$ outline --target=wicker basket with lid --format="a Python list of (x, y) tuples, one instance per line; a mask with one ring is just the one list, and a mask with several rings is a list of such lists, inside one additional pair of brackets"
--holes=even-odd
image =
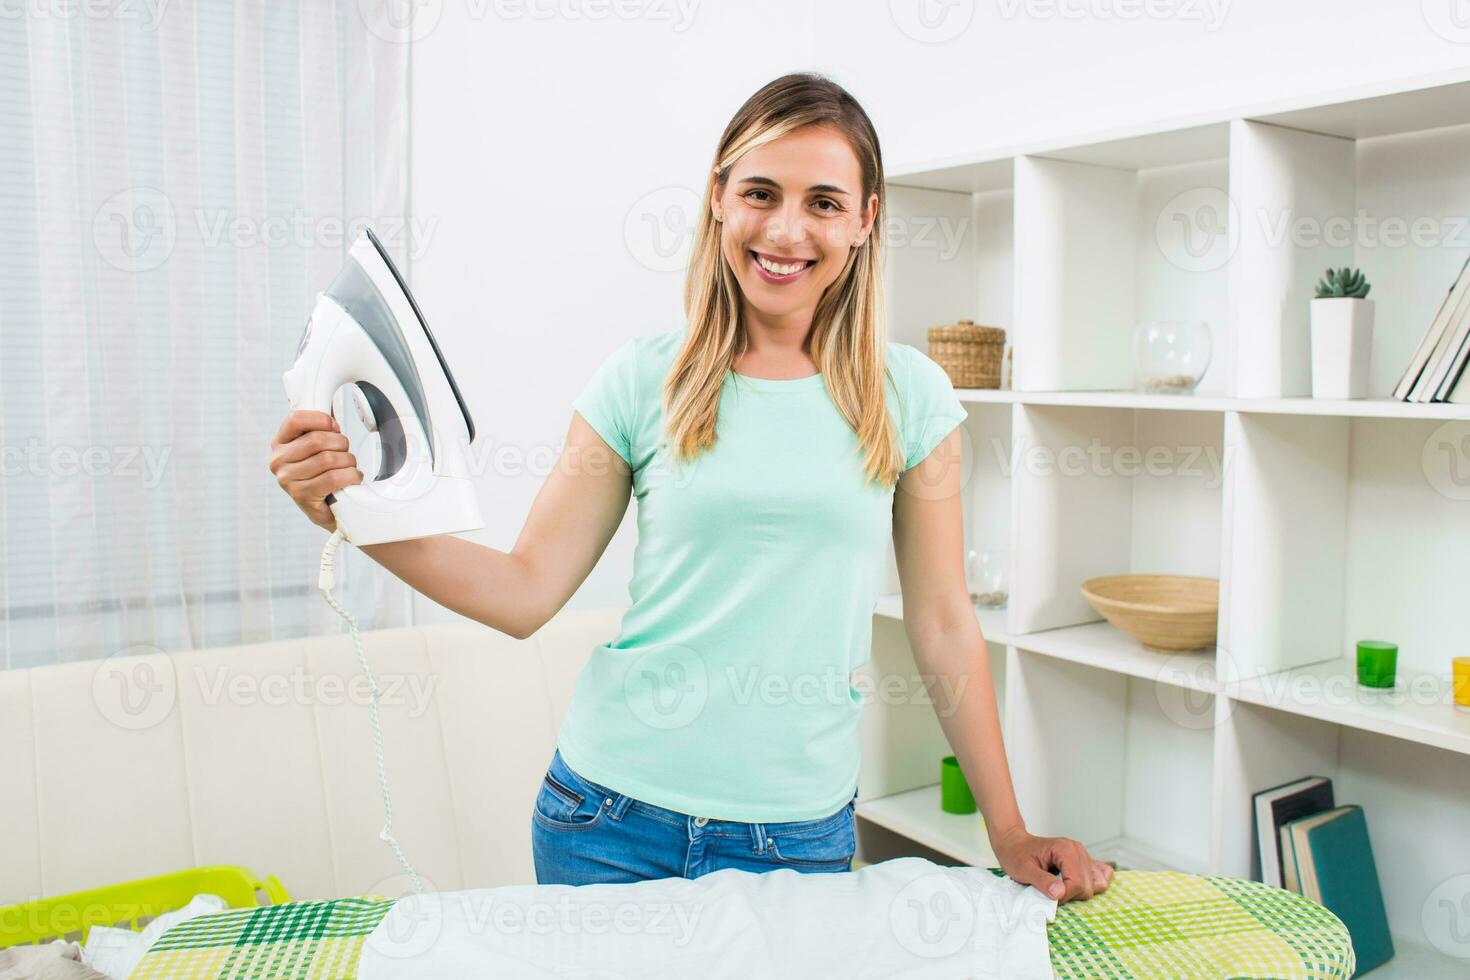
[(1000, 328), (976, 325), (970, 319), (961, 319), (954, 325), (931, 327), (928, 332), (929, 357), (945, 369), (955, 388), (998, 388), (1001, 380), (1001, 369), (1005, 346), (1005, 331)]

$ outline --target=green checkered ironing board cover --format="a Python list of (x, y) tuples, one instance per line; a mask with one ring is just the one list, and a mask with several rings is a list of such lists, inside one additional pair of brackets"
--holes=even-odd
[(1348, 980), (1356, 968), (1349, 933), (1339, 918), (1322, 905), (1285, 890), (1254, 881), (1162, 871), (1117, 871), (1107, 890), (1089, 900), (1062, 904), (1048, 930), (1050, 958), (1057, 980), (1132, 980), (1146, 978), (1280, 978), (1284, 980)]
[(355, 979), (364, 940), (395, 903), (395, 899), (363, 897), (324, 901), (289, 902), (277, 905), (228, 910), (185, 921), (168, 930), (147, 952), (130, 975), (130, 980), (265, 980), (269, 978)]
[[(1355, 960), (1347, 930), (1331, 911), (1298, 895), (1256, 882), (1171, 871), (1118, 871), (1107, 891), (1091, 899), (1062, 904), (1048, 930), (1051, 964), (1058, 980), (1146, 980), (1184, 978), (1204, 980), (1348, 980), (1354, 972)], [(217, 913), (176, 925), (150, 949), (131, 976), (131, 980), (265, 980), (269, 978), (353, 980), (364, 940), (395, 902), (381, 898), (350, 898), (332, 901), (298, 902)]]

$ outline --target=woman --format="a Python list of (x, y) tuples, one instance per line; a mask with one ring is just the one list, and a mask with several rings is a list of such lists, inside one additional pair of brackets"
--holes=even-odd
[[(985, 648), (962, 573), (959, 424), (966, 416), (942, 368), (910, 346), (887, 343), (881, 289), (884, 180), (877, 136), (865, 112), (843, 88), (820, 76), (798, 72), (768, 83), (741, 107), (721, 137), (697, 231), (685, 292), (686, 326), (625, 341), (599, 368), (578, 397), (561, 461), (540, 491), (516, 545), (509, 554), (447, 536), (370, 546), (363, 550), (416, 589), (447, 607), (516, 637), (530, 636), (570, 598), (600, 557), (635, 494), (640, 524), (629, 607), (616, 640), (598, 646), (580, 674), (532, 815), (535, 865), (541, 883), (615, 882), (703, 874), (716, 869), (846, 871), (853, 855), (861, 699), (848, 676), (869, 657), (873, 612), (891, 534), (898, 560), (908, 638), (949, 740), (977, 796), (997, 861), (1010, 876), (1064, 902), (1106, 889), (1112, 871), (1075, 840), (1030, 834), (1016, 808)], [(272, 471), (314, 523), (335, 529), (324, 496), (362, 478), (334, 421), (322, 413), (295, 412), (275, 439)]]

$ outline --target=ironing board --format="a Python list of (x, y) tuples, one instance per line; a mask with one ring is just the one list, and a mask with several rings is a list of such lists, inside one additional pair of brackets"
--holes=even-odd
[[(1051, 964), (1058, 980), (1152, 980), (1159, 977), (1306, 980), (1349, 980), (1356, 964), (1347, 929), (1332, 912), (1304, 897), (1259, 882), (1165, 871), (1119, 870), (1107, 891), (1091, 899), (1062, 904), (1048, 930)], [(245, 980), (249, 978), (355, 978), (364, 941), (396, 900), (370, 896), (318, 902), (297, 902), (217, 913), (180, 924), (164, 935), (148, 952), (131, 975), (132, 980)]]

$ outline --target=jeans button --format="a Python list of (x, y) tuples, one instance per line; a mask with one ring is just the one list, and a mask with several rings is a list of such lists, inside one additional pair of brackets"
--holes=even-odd
[(695, 826), (701, 827), (705, 826), (708, 822), (708, 818), (700, 816), (695, 818), (694, 821)]

